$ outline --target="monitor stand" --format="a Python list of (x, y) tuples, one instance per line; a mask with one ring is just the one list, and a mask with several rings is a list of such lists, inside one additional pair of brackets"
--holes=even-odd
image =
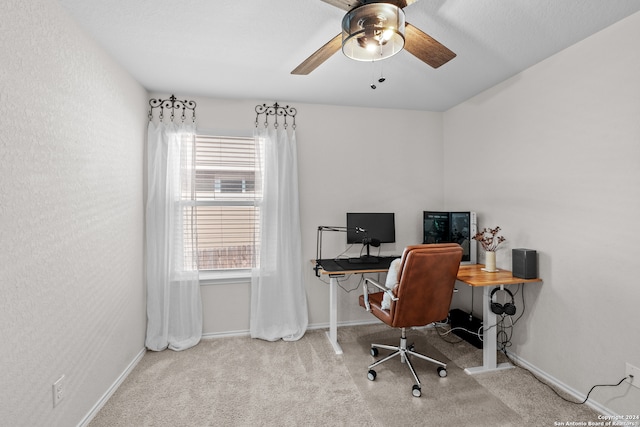
[(370, 244), (366, 242), (366, 255), (361, 255), (363, 256), (353, 258), (349, 258), (349, 263), (354, 264), (376, 264), (380, 262), (379, 257), (370, 255)]

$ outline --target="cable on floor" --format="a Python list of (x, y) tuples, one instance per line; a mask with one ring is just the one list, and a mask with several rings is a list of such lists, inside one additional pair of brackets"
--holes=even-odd
[(627, 379), (633, 379), (633, 375), (626, 376), (619, 381), (618, 383), (614, 384), (597, 384), (591, 387), (585, 398), (582, 402), (576, 402), (572, 400), (566, 398), (556, 391), (554, 387), (539, 378), (539, 377), (529, 370), (515, 362), (505, 351), (504, 353), (507, 358), (513, 365), (518, 367), (524, 370), (529, 373), (532, 377), (542, 384), (548, 387), (552, 391), (559, 397), (563, 400), (567, 402), (572, 404), (581, 405), (585, 404), (588, 400), (593, 390), (598, 387), (616, 387), (620, 385)]

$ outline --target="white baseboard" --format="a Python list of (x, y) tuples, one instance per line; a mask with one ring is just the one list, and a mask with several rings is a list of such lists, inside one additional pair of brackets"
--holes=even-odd
[[(352, 326), (366, 325), (373, 324), (381, 324), (381, 322), (376, 318), (372, 316), (372, 320), (358, 320), (339, 322), (337, 323), (337, 327)], [(318, 323), (309, 325), (307, 329), (310, 330), (322, 329), (326, 329), (330, 326), (328, 322), (326, 323)]]
[[(560, 381), (556, 378), (541, 370), (527, 361), (515, 354), (507, 351), (509, 358), (510, 358), (539, 378), (543, 379), (550, 384), (573, 397), (580, 402), (584, 401), (587, 395), (579, 392)], [(591, 400), (587, 400), (586, 405), (602, 415), (615, 416), (620, 414), (614, 413), (609, 409)]]
[(78, 425), (78, 427), (86, 427), (106, 403), (141, 360), (146, 352), (146, 348), (143, 348), (136, 356), (123, 372), (109, 388)]
[[(235, 331), (229, 331), (219, 332), (205, 333), (202, 335), (202, 339), (213, 339), (217, 338), (226, 337), (247, 336), (251, 334), (249, 330), (237, 330)], [(353, 326), (373, 324), (380, 323), (380, 321), (374, 318), (373, 320), (362, 321), (362, 320), (342, 322), (338, 322), (338, 327), (349, 326)], [(315, 324), (311, 324), (307, 326), (307, 330), (325, 329), (329, 328), (329, 323), (317, 323)]]
[(248, 330), (239, 330), (235, 331), (229, 331), (209, 333), (205, 333), (202, 335), (202, 339), (204, 340), (220, 338), (225, 337), (229, 337), (246, 336), (250, 335), (250, 331)]

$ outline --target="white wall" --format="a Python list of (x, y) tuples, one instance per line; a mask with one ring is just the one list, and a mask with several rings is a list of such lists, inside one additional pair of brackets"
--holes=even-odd
[[(46, 0), (3, 0), (0, 33), (0, 251), (0, 309), (2, 386), (0, 390), (0, 424), (10, 426), (78, 425), (144, 347), (145, 315), (143, 263), (143, 156), (148, 93), (83, 34), (57, 3)], [(52, 402), (52, 383), (65, 374), (65, 397), (54, 410)]]
[[(406, 245), (422, 242), (422, 210), (443, 207), (442, 178), (443, 166), (442, 137), (442, 114), (427, 112), (318, 106), (305, 106), (300, 111), (299, 151), (301, 207), (304, 259), (314, 259), (316, 251), (316, 230), (319, 225), (346, 225), (346, 212), (394, 212), (396, 224), (396, 244), (382, 244), (382, 251), (388, 254), (400, 254)], [(308, 294), (311, 324), (326, 324), (328, 320), (328, 287), (315, 276), (309, 267), (305, 276)], [(338, 322), (370, 321), (372, 317), (358, 306), (357, 298), (362, 290), (358, 289), (346, 295), (340, 290), (338, 301)], [(339, 254), (346, 249), (346, 236), (342, 233), (323, 233), (323, 257), (328, 258)], [(344, 288), (353, 289), (359, 283), (360, 277), (355, 276), (343, 284)], [(361, 246), (356, 244), (352, 253), (358, 255)]]
[[(445, 204), (449, 210), (471, 206), (478, 212), (480, 227), (500, 225), (507, 240), (504, 249), (498, 251), (498, 267), (511, 269), (511, 248), (530, 248), (539, 251), (539, 274), (545, 283), (526, 285), (526, 312), (515, 328), (513, 352), (583, 395), (594, 385), (617, 383), (625, 374), (625, 361), (640, 367), (640, 323), (637, 316), (640, 291), (637, 281), (638, 248), (637, 227), (640, 209), (640, 17), (637, 13), (458, 106), (444, 113), (445, 181)], [(624, 385), (618, 388), (595, 389), (590, 398), (618, 414), (637, 414), (640, 407), (640, 390)], [(457, 305), (468, 306), (471, 297), (468, 288), (456, 296)], [(478, 289), (476, 313), (480, 314), (481, 293)]]
[[(396, 244), (383, 244), (382, 251), (388, 254), (399, 254), (406, 245), (421, 242), (421, 216), (423, 210), (443, 208), (443, 186), (442, 113), (341, 107), (305, 104), (290, 104), (298, 110), (296, 115), (299, 164), (299, 184), (305, 284), (308, 296), (310, 326), (326, 326), (329, 319), (328, 286), (313, 274), (311, 261), (316, 256), (316, 230), (319, 225), (345, 225), (347, 211), (371, 211), (394, 212), (396, 216)], [(246, 332), (249, 327), (250, 286), (246, 283), (203, 285), (204, 334)], [(255, 120), (254, 106), (265, 103), (271, 106), (276, 100), (236, 101), (175, 95), (180, 99), (187, 98), (197, 101), (198, 128), (219, 134), (251, 136)], [(341, 323), (370, 321), (372, 317), (357, 305), (359, 290), (348, 295), (341, 291), (338, 318)], [(337, 256), (347, 248), (345, 234), (326, 232), (323, 239), (323, 257)], [(359, 275), (342, 284), (349, 289), (358, 285)], [(359, 251), (361, 246), (357, 244), (352, 253)], [(277, 100), (280, 105), (288, 105), (285, 101)], [(161, 98), (168, 94), (155, 94)]]

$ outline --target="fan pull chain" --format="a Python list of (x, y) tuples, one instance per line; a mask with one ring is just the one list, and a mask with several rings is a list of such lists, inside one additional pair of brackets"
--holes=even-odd
[(375, 61), (372, 60), (372, 82), (370, 86), (374, 91), (377, 87), (375, 84)]
[[(375, 61), (372, 61), (372, 84), (370, 85), (371, 89), (375, 90), (377, 87), (375, 83)], [(380, 76), (377, 81), (379, 83), (383, 83), (386, 79), (383, 75), (382, 65), (380, 68)]]

